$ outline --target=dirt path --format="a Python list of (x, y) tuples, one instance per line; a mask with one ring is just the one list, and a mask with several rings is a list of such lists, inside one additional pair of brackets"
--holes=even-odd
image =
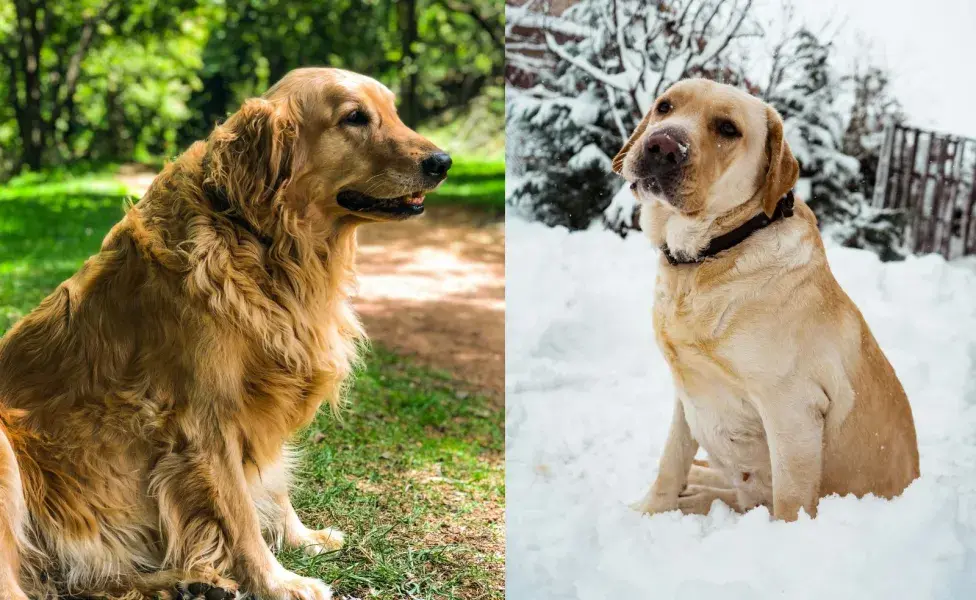
[(420, 363), (447, 371), (476, 390), (486, 391), (499, 400), (504, 396), (504, 224), (499, 220), (489, 219), (482, 213), (453, 207), (431, 206), (422, 218), (400, 223), (365, 226), (360, 230), (360, 293), (356, 304), (371, 338), (384, 346), (414, 358)]
[[(500, 402), (504, 396), (504, 223), (499, 219), (491, 218), (479, 211), (455, 207), (433, 205), (422, 217), (399, 223), (368, 225), (361, 228), (359, 258), (360, 290), (355, 303), (372, 341), (427, 366), (446, 371), (475, 391), (485, 392)], [(155, 174), (124, 165), (117, 178), (138, 196), (142, 196)]]

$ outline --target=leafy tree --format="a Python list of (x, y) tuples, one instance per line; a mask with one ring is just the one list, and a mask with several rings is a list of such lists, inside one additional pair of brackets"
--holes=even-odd
[(480, 92), (483, 86), (499, 80), (505, 50), (501, 38), (502, 10), (494, 0), (455, 3), (448, 0), (412, 0), (400, 3), (393, 0), (337, 0), (326, 2), (303, 0), (238, 0), (220, 8), (214, 19), (213, 31), (203, 51), (202, 85), (189, 101), (193, 118), (181, 132), (184, 141), (198, 139), (246, 97), (260, 93), (292, 68), (303, 66), (332, 66), (366, 73), (386, 83), (399, 95), (403, 120), (413, 126), (445, 109), (467, 103)]
[(41, 0), (1, 0), (0, 5), (0, 59), (9, 114), (13, 118), (17, 129), (15, 169), (25, 165), (34, 169), (70, 154), (70, 138), (77, 130), (78, 107), (77, 94), (87, 77), (84, 66), (92, 54), (103, 50), (117, 37), (139, 42), (162, 31), (179, 27), (184, 13), (196, 8), (196, 0), (177, 0), (163, 3), (150, 0), (79, 0), (71, 2), (45, 2)]
[(451, 111), (501, 83), (504, 48), (501, 38), (503, 9), (498, 0), (329, 0), (71, 0), (0, 0), (0, 121), (0, 176), (27, 167), (34, 170), (76, 160), (144, 160), (171, 155), (189, 142), (207, 135), (215, 123), (249, 96), (258, 95), (293, 67), (316, 65), (343, 67), (375, 76), (399, 93), (401, 114), (412, 126)]

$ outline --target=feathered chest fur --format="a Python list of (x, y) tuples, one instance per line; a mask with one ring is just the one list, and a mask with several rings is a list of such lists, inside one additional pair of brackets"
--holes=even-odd
[(728, 370), (720, 353), (737, 315), (736, 289), (721, 285), (705, 287), (696, 282), (694, 276), (682, 274), (662, 274), (657, 280), (654, 307), (654, 322), (657, 341), (678, 382), (687, 383), (691, 370), (707, 373), (717, 369), (721, 374)]
[[(244, 233), (225, 223), (189, 219), (180, 244), (141, 242), (160, 249), (156, 254), (175, 253), (172, 263), (179, 264), (179, 281), (184, 327), (197, 329), (186, 337), (191, 346), (188, 363), (193, 366), (196, 395), (213, 400), (191, 403), (188, 413), (215, 412), (221, 422), (236, 422), (248, 444), (266, 444), (269, 455), (279, 452), (281, 443), (310, 422), (324, 401), (337, 411), (344, 383), (356, 365), (364, 332), (350, 302), (356, 283), (354, 264), (356, 244), (355, 226), (337, 227), (327, 235), (313, 239), (297, 230), (266, 239)], [(132, 212), (128, 220), (137, 224), (140, 214)], [(166, 256), (157, 256), (157, 262), (166, 262)]]

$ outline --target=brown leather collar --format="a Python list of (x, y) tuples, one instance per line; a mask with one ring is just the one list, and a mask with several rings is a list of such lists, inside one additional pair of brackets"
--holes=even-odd
[(704, 250), (696, 257), (690, 258), (683, 256), (677, 257), (672, 254), (666, 243), (661, 246), (661, 251), (669, 263), (673, 266), (701, 263), (706, 259), (731, 248), (745, 240), (753, 233), (765, 227), (782, 218), (790, 218), (794, 213), (794, 194), (792, 189), (778, 201), (772, 216), (767, 216), (763, 211), (742, 225), (731, 231), (712, 239)]

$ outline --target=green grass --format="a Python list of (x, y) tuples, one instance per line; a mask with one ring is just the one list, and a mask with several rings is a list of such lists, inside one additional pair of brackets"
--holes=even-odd
[(428, 196), (427, 204), (442, 205), (454, 204), (477, 208), (498, 215), (504, 215), (505, 162), (503, 158), (473, 158), (460, 156), (456, 157), (447, 179), (436, 192)]
[(97, 252), (105, 233), (122, 216), (126, 189), (106, 175), (94, 175), (75, 178), (69, 176), (33, 175), (16, 178), (0, 189), (0, 332), (6, 331), (13, 323), (28, 312), (47, 294), (63, 281), (76, 272), (85, 259)]
[(419, 131), (453, 156), (454, 164), (449, 173), (448, 179), (436, 193), (428, 196), (428, 203), (442, 205), (453, 204), (471, 207), (486, 211), (496, 216), (504, 216), (504, 176), (505, 172), (504, 155), (505, 144), (504, 125), (504, 87), (499, 85), (486, 87), (481, 95), (463, 107), (447, 111), (435, 120), (422, 126)]
[[(336, 526), (348, 535), (344, 549), (312, 558), (288, 550), (280, 556), (287, 567), (333, 584), (338, 598), (424, 598), (501, 599), (504, 594), (503, 523), (503, 409), (485, 398), (466, 394), (445, 375), (411, 366), (395, 355), (377, 347), (366, 358), (366, 368), (356, 376), (341, 420), (324, 412), (301, 437), (302, 460), (293, 497), (296, 508), (308, 526)], [(97, 251), (106, 232), (122, 215), (126, 189), (112, 181), (110, 174), (83, 175), (66, 172), (19, 177), (0, 189), (0, 334), (6, 330)], [(490, 194), (498, 165), (459, 162), (468, 178), (445, 187), (441, 200)]]
[(337, 526), (347, 534), (347, 546), (338, 552), (309, 559), (296, 550), (282, 556), (285, 566), (333, 584), (339, 595), (385, 598), (503, 598), (502, 508), (504, 495), (502, 410), (484, 399), (457, 392), (449, 377), (410, 366), (395, 355), (377, 348), (367, 358), (367, 369), (357, 377), (341, 421), (321, 413), (304, 444), (306, 458), (294, 499), (299, 513), (308, 526)]

